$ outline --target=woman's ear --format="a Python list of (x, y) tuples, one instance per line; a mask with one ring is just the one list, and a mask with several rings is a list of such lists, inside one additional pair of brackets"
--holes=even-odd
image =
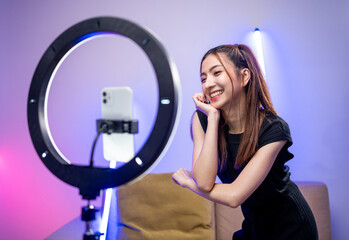
[(248, 83), (250, 79), (251, 75), (251, 73), (249, 69), (247, 68), (243, 68), (245, 69), (242, 69), (240, 73), (241, 73), (241, 81), (242, 87), (245, 87)]

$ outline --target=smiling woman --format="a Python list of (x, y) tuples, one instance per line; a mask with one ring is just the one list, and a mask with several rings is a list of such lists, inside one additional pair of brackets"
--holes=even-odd
[[(317, 229), (314, 217), (310, 208), (298, 188), (290, 179), (289, 168), (284, 164), (294, 157), (287, 149), (293, 144), (288, 124), (278, 116), (271, 102), (267, 87), (260, 67), (252, 51), (245, 45), (222, 45), (208, 51), (204, 56), (201, 63), (201, 69), (202, 93), (198, 93), (193, 96), (194, 103), (198, 109), (194, 115), (192, 125), (192, 134), (194, 142), (194, 147), (191, 173), (184, 169), (178, 170), (172, 177), (174, 182), (210, 200), (235, 208), (240, 205), (245, 219), (241, 230), (234, 233), (233, 240), (248, 239), (298, 239), (309, 240), (318, 239)], [(215, 184), (217, 173), (223, 184)]]
[[(239, 81), (234, 67), (224, 55), (219, 58), (213, 55), (208, 55), (205, 59), (202, 64), (201, 73), (202, 85), (202, 89), (203, 93), (208, 99), (211, 104), (216, 108), (220, 109), (224, 109), (228, 113), (232, 103), (239, 104), (238, 100), (245, 100), (240, 98), (242, 89), (247, 84), (249, 75), (249, 71), (245, 70), (242, 74), (246, 75), (243, 82)], [(234, 97), (235, 101), (232, 101)]]

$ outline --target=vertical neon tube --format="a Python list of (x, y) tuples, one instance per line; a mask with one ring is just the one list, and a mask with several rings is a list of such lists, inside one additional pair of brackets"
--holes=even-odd
[(259, 28), (256, 28), (254, 32), (255, 39), (257, 52), (257, 58), (259, 63), (264, 76), (266, 77), (265, 67), (264, 60), (262, 44), (261, 35)]
[[(105, 190), (105, 196), (103, 210), (99, 231), (104, 234), (100, 236), (100, 240), (105, 240), (107, 236), (107, 230), (109, 219), (110, 209), (112, 196), (113, 190), (114, 189), (110, 188)], [(111, 161), (110, 164), (110, 168), (115, 168), (116, 166), (116, 161)]]

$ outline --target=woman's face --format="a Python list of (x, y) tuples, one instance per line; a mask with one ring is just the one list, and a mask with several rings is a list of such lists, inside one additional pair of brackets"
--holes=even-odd
[[(223, 110), (228, 112), (230, 106), (238, 105), (241, 95), (243, 88), (241, 82), (237, 77), (234, 64), (223, 54), (218, 54), (222, 62), (222, 64), (215, 55), (211, 54), (206, 57), (202, 63), (201, 69), (202, 91), (205, 96), (209, 101), (213, 107)], [(226, 71), (229, 71), (229, 76), (228, 73)], [(222, 65), (223, 62), (224, 68)]]

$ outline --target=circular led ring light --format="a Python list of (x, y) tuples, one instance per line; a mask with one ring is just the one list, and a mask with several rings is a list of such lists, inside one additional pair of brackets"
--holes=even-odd
[[(172, 139), (178, 123), (180, 109), (179, 96), (179, 78), (175, 65), (170, 59), (161, 43), (152, 33), (142, 27), (124, 19), (112, 17), (99, 17), (83, 21), (66, 30), (50, 45), (42, 57), (35, 71), (30, 87), (27, 110), (29, 128), (32, 141), (39, 156), (48, 169), (57, 177), (67, 183), (80, 189), (80, 193), (84, 199), (94, 199), (98, 196), (101, 189), (119, 186), (139, 177), (157, 161), (161, 158)], [(127, 163), (117, 169), (107, 168), (98, 168), (69, 164), (57, 148), (51, 137), (47, 119), (47, 100), (49, 89), (55, 73), (66, 56), (78, 45), (96, 36), (107, 34), (118, 34), (130, 38), (144, 50), (152, 64), (157, 78), (159, 93), (159, 102), (156, 120), (150, 136), (136, 156)]]

